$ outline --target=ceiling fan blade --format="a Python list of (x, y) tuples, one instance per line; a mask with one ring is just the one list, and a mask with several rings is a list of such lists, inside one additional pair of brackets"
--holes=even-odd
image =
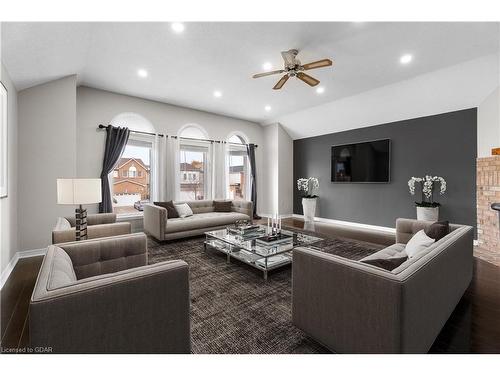
[(289, 78), (288, 74), (286, 74), (279, 80), (273, 88), (275, 90), (281, 89), (285, 83), (286, 83)]
[(258, 78), (270, 75), (283, 73), (285, 71), (283, 70), (274, 70), (276, 71), (272, 71), (263, 73), (256, 74), (251, 77), (255, 78)]
[(302, 68), (305, 70), (315, 69), (318, 68), (330, 66), (333, 64), (332, 60), (328, 59), (323, 59), (321, 60), (309, 63), (302, 65)]
[(320, 81), (302, 72), (298, 72), (296, 76), (297, 76), (297, 78), (301, 80), (307, 84), (311, 86), (315, 86), (320, 83)]

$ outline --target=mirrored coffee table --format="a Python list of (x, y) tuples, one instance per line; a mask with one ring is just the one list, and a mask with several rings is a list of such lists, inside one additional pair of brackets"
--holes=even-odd
[(282, 230), (282, 233), (291, 237), (289, 241), (271, 245), (259, 243), (256, 239), (265, 235), (265, 226), (261, 226), (258, 230), (252, 233), (243, 235), (232, 233), (229, 228), (207, 232), (205, 233), (206, 237), (204, 244), (204, 249), (211, 248), (226, 254), (228, 264), (233, 258), (248, 264), (262, 271), (265, 278), (267, 281), (268, 271), (284, 266), (292, 262), (292, 251), (294, 247), (303, 246), (307, 246), (323, 239), (321, 238), (288, 230)]

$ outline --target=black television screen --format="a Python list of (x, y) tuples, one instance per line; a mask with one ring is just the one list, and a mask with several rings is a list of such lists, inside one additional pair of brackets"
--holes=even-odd
[(339, 145), (332, 146), (331, 151), (331, 182), (337, 182), (366, 183), (388, 183), (390, 180), (390, 139), (379, 140), (359, 143)]

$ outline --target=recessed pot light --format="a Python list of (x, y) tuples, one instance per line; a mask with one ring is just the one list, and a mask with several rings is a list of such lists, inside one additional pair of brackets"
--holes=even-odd
[(400, 63), (405, 64), (407, 64), (411, 62), (413, 58), (414, 57), (410, 54), (405, 54), (400, 57)]
[(263, 69), (267, 71), (271, 70), (272, 68), (272, 64), (269, 62), (265, 62), (262, 66)]
[(185, 28), (184, 24), (179, 22), (175, 22), (171, 24), (171, 27), (174, 32), (179, 33), (183, 32)]
[(137, 75), (142, 78), (146, 78), (148, 75), (148, 74), (147, 70), (143, 69), (138, 69), (137, 74)]
[(325, 88), (321, 86), (317, 88), (316, 89), (316, 93), (321, 94), (325, 92)]
[(271, 106), (269, 105), (267, 105), (264, 107), (265, 111), (269, 112), (270, 110), (271, 112)]
[(214, 97), (219, 98), (222, 96), (222, 92), (218, 90), (217, 90), (213, 92)]

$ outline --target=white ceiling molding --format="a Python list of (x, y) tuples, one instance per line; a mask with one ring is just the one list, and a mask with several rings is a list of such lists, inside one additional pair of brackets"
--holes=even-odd
[(392, 122), (464, 109), (478, 106), (498, 86), (499, 74), (499, 54), (493, 54), (429, 73), (398, 83), (382, 87), (359, 94), (286, 115), (274, 118), (269, 123), (279, 122), (286, 130), (293, 139), (304, 138)]

